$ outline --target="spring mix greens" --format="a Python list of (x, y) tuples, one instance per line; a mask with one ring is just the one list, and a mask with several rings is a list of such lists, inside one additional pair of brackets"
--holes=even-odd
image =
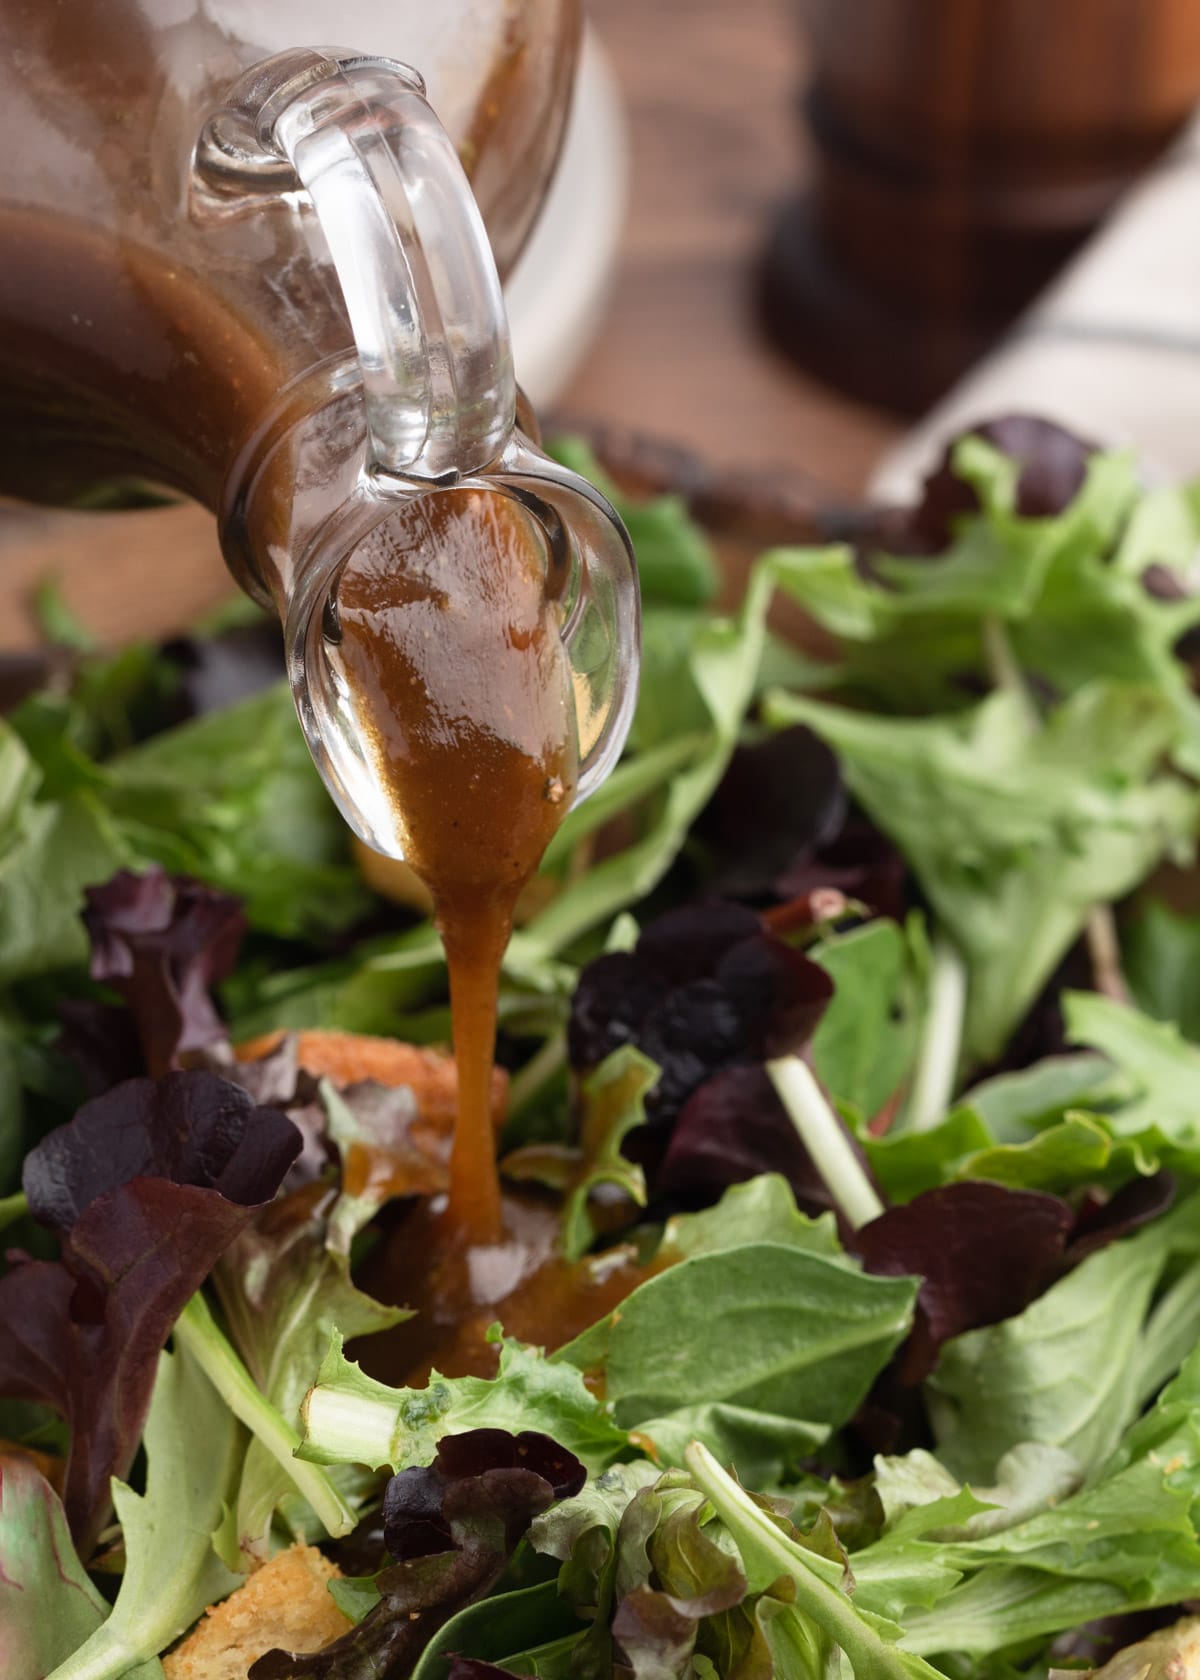
[[(504, 968), (500, 1048), (509, 1076), (504, 1175), (558, 1208), (561, 1250), (584, 1276), (626, 1259), (641, 1279), (616, 1309), (549, 1349), (495, 1325), (490, 1372), (391, 1387), (372, 1370), (372, 1342), (408, 1315), (369, 1290), (380, 1237), (445, 1188), (449, 1123), (422, 1117), (410, 1090), (312, 1075), (295, 1036), (313, 1027), (445, 1043), (445, 974), (434, 929), (368, 890), (306, 754), (266, 626), (228, 621), (175, 645), (102, 657), (49, 600), (56, 648), (0, 721), (0, 1663), (5, 1680), (161, 1680), (163, 1654), (267, 1557), (300, 1538), (325, 1548), (346, 1632), (318, 1653), (267, 1651), (252, 1680), (478, 1680), (498, 1674), (700, 1680), (1035, 1676), (1091, 1665), (1183, 1617), (1200, 1592), (1200, 923), (1191, 866), (1200, 819), (1200, 716), (1191, 661), (1199, 645), (1200, 489), (1145, 487), (1135, 464), (1030, 421), (1006, 421), (959, 442), (914, 511), (882, 520), (869, 542), (766, 553), (732, 617), (714, 612), (714, 560), (677, 501), (623, 507), (639, 550), (645, 603), (644, 684), (628, 751), (607, 784), (563, 824)], [(819, 639), (803, 655), (767, 627), (774, 601), (798, 604)], [(1147, 1646), (1146, 1673), (1170, 1672), (1178, 1638)], [(233, 1047), (281, 1031), (250, 1061)]]

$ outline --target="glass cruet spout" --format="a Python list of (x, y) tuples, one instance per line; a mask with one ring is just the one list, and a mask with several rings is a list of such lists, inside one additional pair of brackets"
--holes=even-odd
[(635, 563), (627, 535), (611, 504), (585, 480), (549, 459), (518, 424), (518, 395), (501, 287), (485, 230), (455, 149), (428, 103), (418, 72), (399, 62), (330, 48), (281, 54), (249, 70), (207, 122), (196, 155), (197, 178), (215, 199), (249, 191), (302, 196), (312, 207), (343, 294), (357, 365), (330, 381), (328, 401), (316, 417), (297, 399), (297, 417), (252, 440), (222, 521), (227, 549), (238, 550), (238, 531), (266, 523), (261, 506), (305, 480), (305, 463), (336, 441), (336, 490), (302, 526), (303, 538), (269, 579), (261, 563), (246, 563), (244, 580), (259, 595), (270, 595), (284, 622), (290, 679), (300, 720), (317, 766), (350, 827), (374, 849), (399, 858), (407, 852), (404, 819), (379, 783), (360, 702), (340, 656), (339, 588), (364, 553), (386, 553), (399, 584), (420, 532), (443, 528), (461, 509), (489, 509), (520, 525), (540, 568), (542, 592), (565, 662), (576, 753), (575, 800), (591, 792), (617, 760), (632, 718), (639, 652), (639, 610)]

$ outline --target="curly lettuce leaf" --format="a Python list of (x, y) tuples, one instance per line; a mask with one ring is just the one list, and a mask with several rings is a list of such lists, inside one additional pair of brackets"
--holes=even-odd
[(433, 1372), (425, 1388), (392, 1388), (368, 1376), (343, 1355), (341, 1337), (336, 1335), (302, 1406), (304, 1459), (323, 1464), (347, 1462), (399, 1469), (431, 1463), (442, 1437), (464, 1430), (534, 1428), (554, 1438), (592, 1470), (602, 1468), (628, 1447), (628, 1437), (572, 1366), (547, 1359), (540, 1351), (510, 1340), (501, 1340), (499, 1369), (495, 1378), (448, 1378)]

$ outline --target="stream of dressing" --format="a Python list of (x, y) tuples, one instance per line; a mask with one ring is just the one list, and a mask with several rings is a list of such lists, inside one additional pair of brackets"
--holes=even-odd
[(338, 583), (339, 656), (364, 738), (399, 821), (406, 858), (432, 895), (448, 965), (459, 1096), (444, 1233), (465, 1249), (499, 1246), (506, 1237), (490, 1102), (500, 965), (511, 931), (515, 903), (572, 802), (577, 773), (576, 734), (569, 666), (559, 637), (556, 558), (541, 525), (521, 503), (503, 494), (457, 488), (402, 505), (356, 551)]

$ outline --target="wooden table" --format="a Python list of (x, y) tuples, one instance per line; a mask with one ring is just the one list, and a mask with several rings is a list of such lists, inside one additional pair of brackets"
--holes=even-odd
[[(782, 479), (809, 474), (835, 498), (857, 492), (874, 458), (900, 430), (896, 420), (846, 401), (795, 370), (764, 342), (754, 324), (752, 275), (774, 209), (797, 187), (803, 166), (796, 97), (801, 75), (801, 44), (788, 0), (591, 0), (593, 18), (609, 49), (627, 98), (633, 145), (633, 199), (610, 311), (597, 343), (563, 400), (561, 412), (575, 419), (624, 427), (685, 446), (716, 466), (777, 468)], [(230, 588), (208, 515), (192, 506), (125, 514), (87, 515), (18, 510), (0, 517), (0, 646), (28, 645), (37, 638), (27, 601), (37, 580), (55, 575), (68, 602), (102, 638), (173, 632), (225, 597)]]

